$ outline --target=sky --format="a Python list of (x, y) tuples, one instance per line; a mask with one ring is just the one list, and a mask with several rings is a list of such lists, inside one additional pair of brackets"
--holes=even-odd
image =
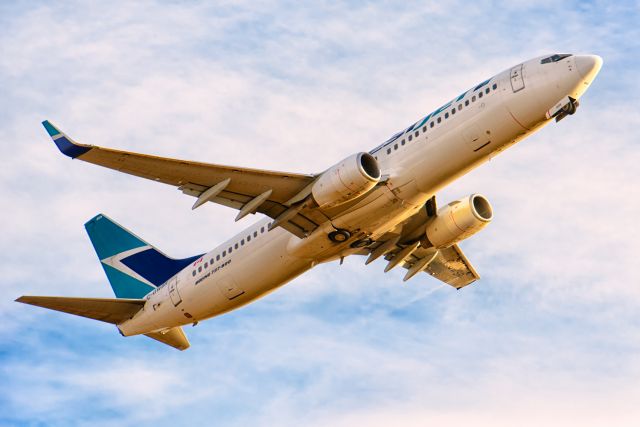
[[(544, 1), (491, 2), (254, 2), (0, 2), (0, 225), (0, 385), (0, 426), (172, 426), (176, 425), (257, 426), (428, 426), (537, 426), (541, 425), (636, 426), (640, 417), (640, 325), (639, 141), (640, 2)], [(382, 260), (365, 267), (362, 256), (320, 266), (249, 306), (185, 329), (193, 347), (182, 353), (144, 337), (122, 338), (112, 325), (14, 303), (20, 295), (113, 296), (82, 224), (101, 211), (175, 258), (206, 252), (258, 218), (250, 217), (234, 224), (235, 211), (211, 204), (191, 212), (192, 199), (172, 188), (62, 157), (39, 123), (48, 118), (79, 142), (192, 160), (303, 173), (319, 172), (352, 153), (369, 150), (463, 91), (497, 73), (534, 56), (555, 52), (594, 53), (604, 57), (604, 68), (582, 100), (577, 114), (542, 130), (446, 188), (438, 197), (442, 204), (477, 191), (490, 198), (495, 218), (485, 230), (460, 245), (483, 279), (459, 292), (424, 275), (403, 284), (400, 268), (385, 274)]]

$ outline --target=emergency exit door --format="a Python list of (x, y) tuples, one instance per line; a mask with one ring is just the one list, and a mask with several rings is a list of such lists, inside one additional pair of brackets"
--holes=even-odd
[(170, 297), (172, 302), (173, 302), (174, 306), (178, 306), (182, 301), (181, 297), (178, 290), (177, 281), (177, 276), (169, 280), (168, 287)]
[(521, 64), (511, 69), (510, 79), (511, 83), (512, 90), (514, 93), (524, 89), (525, 85), (522, 73), (523, 69), (523, 64)]

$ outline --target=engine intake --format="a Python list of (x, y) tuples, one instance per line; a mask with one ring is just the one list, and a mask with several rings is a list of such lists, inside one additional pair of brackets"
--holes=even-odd
[(436, 248), (442, 248), (450, 246), (469, 237), (482, 229), (492, 220), (493, 216), (492, 208), (488, 200), (483, 196), (479, 194), (473, 194), (465, 198), (454, 201), (438, 210), (437, 215), (426, 227), (426, 236), (429, 242)]
[(372, 189), (379, 181), (381, 177), (380, 169), (376, 160), (373, 156), (365, 152), (361, 152), (348, 157), (325, 171), (315, 183), (312, 188), (312, 197), (321, 208), (327, 208), (334, 207), (354, 199)]

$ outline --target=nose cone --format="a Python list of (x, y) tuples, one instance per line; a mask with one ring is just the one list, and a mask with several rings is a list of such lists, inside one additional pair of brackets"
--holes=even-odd
[(586, 80), (590, 82), (597, 75), (601, 68), (603, 61), (601, 57), (596, 55), (579, 55), (575, 57), (576, 66), (581, 76)]

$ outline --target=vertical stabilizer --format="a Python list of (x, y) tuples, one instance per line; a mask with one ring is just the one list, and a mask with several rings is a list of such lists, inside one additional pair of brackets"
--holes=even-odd
[(142, 298), (201, 256), (200, 255), (184, 259), (174, 259), (169, 257), (103, 214), (99, 214), (86, 223), (85, 227), (96, 252), (113, 290), (117, 298)]

